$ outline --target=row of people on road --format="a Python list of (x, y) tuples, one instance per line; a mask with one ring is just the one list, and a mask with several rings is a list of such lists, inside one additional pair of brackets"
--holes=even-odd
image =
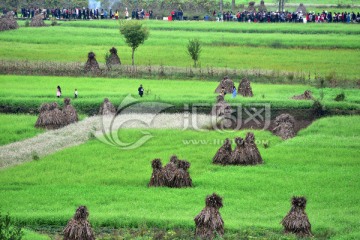
[[(240, 11), (235, 14), (229, 11), (228, 12), (218, 13), (217, 16), (217, 21), (227, 21), (250, 22), (312, 22), (329, 22), (327, 23), (335, 22), (339, 22), (348, 23), (355, 22), (360, 23), (360, 13), (350, 12), (331, 12), (323, 11), (320, 13), (311, 12), (307, 13), (303, 13), (302, 11), (296, 12), (263, 12), (265, 11), (257, 12), (250, 12), (246, 11), (240, 12)], [(214, 11), (212, 16), (216, 16), (216, 12)]]

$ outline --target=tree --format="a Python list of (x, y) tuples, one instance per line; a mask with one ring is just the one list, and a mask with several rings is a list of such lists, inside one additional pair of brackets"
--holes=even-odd
[(128, 46), (132, 48), (132, 64), (134, 67), (134, 54), (135, 50), (139, 47), (140, 44), (142, 44), (148, 39), (149, 33), (148, 29), (141, 24), (140, 22), (136, 21), (121, 21), (120, 24), (120, 33), (123, 35)]
[(194, 66), (196, 69), (198, 59), (199, 59), (201, 51), (201, 45), (199, 40), (197, 39), (190, 39), (187, 46), (187, 50), (189, 55), (192, 59), (194, 62)]
[(220, 4), (219, 2), (220, 6), (220, 12), (222, 15), (223, 9), (223, 0), (220, 0)]
[(235, 0), (232, 0), (232, 11), (235, 11), (235, 6), (236, 8), (235, 4)]

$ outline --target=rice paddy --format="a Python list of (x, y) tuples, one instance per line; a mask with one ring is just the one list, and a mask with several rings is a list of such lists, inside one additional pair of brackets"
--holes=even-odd
[[(71, 76), (56, 76), (49, 74), (31, 75), (27, 69), (37, 64), (72, 64), (82, 68), (90, 51), (94, 51), (101, 68), (105, 69), (105, 55), (111, 47), (116, 47), (124, 68), (131, 64), (131, 51), (119, 34), (119, 23), (115, 21), (61, 21), (59, 26), (39, 28), (27, 28), (24, 21), (19, 21), (20, 29), (0, 33), (0, 212), (10, 214), (15, 224), (24, 228), (24, 239), (63, 239), (62, 231), (79, 206), (86, 206), (90, 214), (88, 219), (98, 239), (194, 239), (195, 226), (194, 217), (204, 209), (206, 196), (215, 193), (221, 196), (223, 207), (218, 210), (224, 222), (224, 239), (298, 239), (294, 234), (285, 234), (281, 221), (289, 212), (293, 195), (303, 204), (306, 197), (306, 211), (314, 239), (360, 239), (360, 228), (358, 222), (360, 197), (359, 193), (360, 105), (358, 65), (360, 61), (360, 31), (357, 24), (252, 24), (233, 22), (192, 22), (142, 21), (150, 29), (150, 38), (135, 52), (135, 64), (140, 68), (194, 69), (185, 49), (189, 39), (199, 38), (203, 46), (198, 71), (215, 68), (228, 72), (238, 72), (233, 80), (237, 88), (242, 77), (250, 79), (254, 97), (249, 98), (225, 94), (225, 100), (232, 106), (250, 107), (266, 104), (272, 109), (271, 114), (291, 112), (297, 114), (295, 124), (301, 124), (299, 118), (315, 122), (284, 141), (270, 131), (249, 129), (232, 131), (214, 130), (208, 116), (217, 96), (214, 92), (223, 77), (184, 77), (174, 70), (165, 76), (150, 75), (144, 78), (131, 76), (116, 72), (100, 77), (82, 74)], [(212, 163), (214, 156), (227, 137), (235, 150), (235, 137), (245, 138), (247, 132), (253, 132), (262, 164), (251, 166), (224, 166)], [(165, 165), (173, 154), (191, 164), (185, 166), (191, 177), (191, 188), (148, 187), (152, 173), (152, 160), (160, 158)], [(34, 129), (40, 105), (45, 102), (57, 102), (61, 108), (65, 97), (71, 98), (71, 103), (80, 115), (80, 122), (55, 130)], [(109, 98), (116, 108), (133, 103), (148, 107), (167, 106), (166, 112), (155, 117), (141, 108), (143, 112), (129, 112), (117, 118), (124, 126), (118, 129), (113, 116), (94, 116), (105, 98)], [(314, 100), (293, 100), (292, 96), (302, 94), (306, 90), (311, 90)], [(26, 67), (22, 71), (12, 72), (6, 62)], [(351, 4), (351, 0), (327, 0), (328, 4)], [(256, 74), (267, 71), (269, 79), (259, 81)], [(140, 83), (145, 87), (144, 96), (140, 98), (137, 92)], [(326, 116), (318, 119), (313, 115), (315, 110), (325, 112)], [(186, 125), (189, 119), (198, 121), (195, 128)], [(60, 84), (63, 96), (56, 98), (56, 88)], [(335, 100), (341, 93), (346, 97), (341, 101)], [(78, 89), (78, 98), (74, 98), (74, 89)], [(315, 100), (319, 100), (320, 106), (313, 105)]]

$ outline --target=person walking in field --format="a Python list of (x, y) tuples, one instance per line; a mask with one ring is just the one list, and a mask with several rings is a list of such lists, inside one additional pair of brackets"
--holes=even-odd
[(142, 87), (142, 83), (138, 89), (139, 96), (142, 97), (144, 92), (144, 88)]
[(78, 93), (77, 89), (75, 89), (74, 94), (74, 98), (77, 98), (78, 97)]
[(57, 96), (59, 99), (62, 93), (61, 91), (61, 87), (59, 86), (57, 86)]
[(233, 86), (232, 95), (233, 98), (235, 98), (237, 94), (237, 91), (235, 86)]

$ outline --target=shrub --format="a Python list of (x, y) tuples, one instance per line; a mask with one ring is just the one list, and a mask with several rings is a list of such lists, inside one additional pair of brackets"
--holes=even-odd
[(30, 22), (31, 21), (27, 20), (25, 22), (25, 27), (29, 27), (30, 26)]
[(0, 239), (4, 239), (18, 240), (22, 239), (23, 233), (20, 227), (15, 226), (12, 221), (9, 214), (8, 214), (3, 217), (2, 216), (0, 212)]
[(339, 94), (335, 97), (335, 99), (333, 100), (338, 101), (344, 101), (345, 97), (345, 94), (343, 93)]

